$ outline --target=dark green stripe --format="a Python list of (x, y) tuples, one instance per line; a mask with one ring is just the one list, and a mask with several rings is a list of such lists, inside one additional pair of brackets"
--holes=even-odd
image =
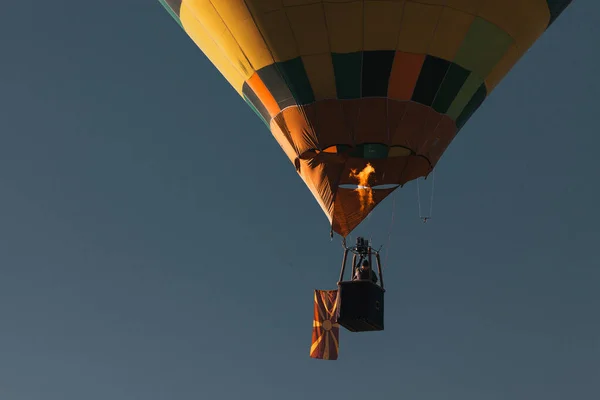
[(548, 6), (550, 13), (550, 20), (548, 25), (549, 27), (570, 4), (571, 4), (572, 0), (547, 0)]
[(363, 54), (362, 69), (362, 97), (387, 97), (388, 85), (392, 68), (393, 61), (395, 55), (395, 51), (365, 51)]
[(159, 1), (177, 23), (183, 28), (183, 26), (179, 18), (181, 5), (181, 0), (159, 0)]
[(254, 92), (248, 85), (247, 83), (244, 83), (242, 90), (243, 96), (245, 100), (263, 121), (269, 128), (270, 115), (258, 97)]
[(485, 99), (487, 95), (487, 90), (485, 84), (482, 84), (465, 107), (462, 112), (457, 119), (456, 122), (457, 129), (460, 130), (471, 117), (475, 112), (481, 105)]
[(287, 83), (281, 75), (278, 68), (278, 64), (274, 64), (261, 68), (257, 72), (262, 81), (276, 101), (281, 109), (291, 106), (296, 104), (294, 97)]
[(297, 104), (302, 105), (313, 103), (315, 99), (311, 85), (304, 67), (302, 59), (299, 57), (286, 61), (277, 63), (280, 71), (292, 94), (295, 99)]
[(434, 110), (440, 113), (446, 113), (470, 74), (469, 71), (456, 64), (451, 64), (434, 100), (432, 106)]
[(337, 95), (339, 99), (355, 99), (361, 97), (361, 86), (362, 52), (357, 52), (353, 53), (332, 53), (332, 58), (336, 84)]
[(415, 102), (429, 106), (431, 105), (450, 66), (450, 62), (440, 58), (428, 55), (425, 59), (418, 79), (415, 88), (412, 98)]

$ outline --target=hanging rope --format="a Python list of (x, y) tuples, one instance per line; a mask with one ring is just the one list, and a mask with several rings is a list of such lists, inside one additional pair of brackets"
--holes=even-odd
[(436, 170), (432, 171), (432, 184), (431, 191), (430, 204), (429, 211), (427, 215), (423, 215), (421, 205), (420, 190), (419, 181), (417, 178), (417, 192), (419, 216), (420, 219), (425, 223), (430, 219), (432, 218), (433, 204), (435, 184), (435, 171)]

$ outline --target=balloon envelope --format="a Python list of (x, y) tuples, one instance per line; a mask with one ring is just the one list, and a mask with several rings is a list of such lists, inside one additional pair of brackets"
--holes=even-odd
[[(512, 67), (569, 4), (572, 0), (359, 0), (160, 0), (185, 31), (268, 127), (326, 214), (334, 231), (345, 237), (388, 195), (400, 185), (430, 173), (454, 137)], [(358, 181), (364, 168), (371, 168), (363, 181)]]

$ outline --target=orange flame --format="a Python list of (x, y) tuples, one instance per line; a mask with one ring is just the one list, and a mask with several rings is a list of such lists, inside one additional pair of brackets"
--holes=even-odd
[(358, 186), (355, 190), (359, 194), (361, 205), (361, 212), (363, 212), (368, 206), (372, 206), (374, 203), (372, 190), (368, 183), (369, 178), (371, 174), (375, 172), (374, 167), (368, 162), (364, 169), (358, 173), (356, 169), (352, 169), (350, 175), (351, 178), (356, 178), (358, 181)]

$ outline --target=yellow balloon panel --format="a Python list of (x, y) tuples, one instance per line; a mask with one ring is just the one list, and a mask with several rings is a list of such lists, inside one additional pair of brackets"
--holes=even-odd
[(367, 1), (364, 5), (364, 50), (388, 50), (396, 48), (402, 20), (402, 13), (404, 6), (404, 1), (392, 2), (394, 1)]
[(330, 52), (328, 41), (328, 33), (322, 3), (304, 5), (286, 8), (287, 17), (292, 29), (293, 34), (297, 45), (299, 54), (304, 56), (309, 55), (322, 54)]
[(200, 23), (195, 17), (193, 13), (189, 12), (183, 6), (179, 17), (182, 25), (189, 36), (202, 51), (211, 62), (235, 89), (241, 96), (242, 88), (246, 78), (234, 65), (224, 52), (222, 48), (213, 40), (209, 33)]
[(443, 9), (441, 6), (432, 5), (410, 2), (406, 2), (403, 13), (399, 36), (396, 49), (404, 52), (420, 54), (428, 54), (429, 49), (432, 41), (437, 23)]
[(302, 56), (303, 63), (316, 100), (333, 99), (337, 98), (334, 69), (331, 54), (327, 53), (323, 54)]
[(478, 16), (492, 23), (512, 37), (515, 41), (518, 47), (525, 48), (529, 48), (546, 29), (550, 20), (550, 12), (548, 6), (547, 0), (488, 0), (482, 2), (478, 12)]
[(362, 2), (354, 2), (350, 3), (344, 2), (337, 3), (324, 3), (324, 7), (329, 35), (329, 39), (332, 52), (339, 53), (349, 53), (362, 50), (363, 46), (363, 25), (364, 19)]
[[(212, 4), (210, 0), (187, 0), (182, 2), (181, 12), (186, 14), (185, 20), (195, 19), (205, 30), (216, 44), (231, 61), (235, 68), (247, 79), (253, 74), (254, 70), (252, 66), (230, 30)], [(184, 19), (182, 16), (182, 23)]]
[(210, 0), (210, 2), (232, 35), (242, 51), (245, 54), (253, 69), (257, 70), (273, 63), (273, 58), (244, 1), (245, 0)]
[(433, 40), (429, 49), (429, 54), (446, 60), (453, 61), (467, 34), (474, 20), (474, 15), (458, 10), (450, 8), (444, 8), (437, 23)]

